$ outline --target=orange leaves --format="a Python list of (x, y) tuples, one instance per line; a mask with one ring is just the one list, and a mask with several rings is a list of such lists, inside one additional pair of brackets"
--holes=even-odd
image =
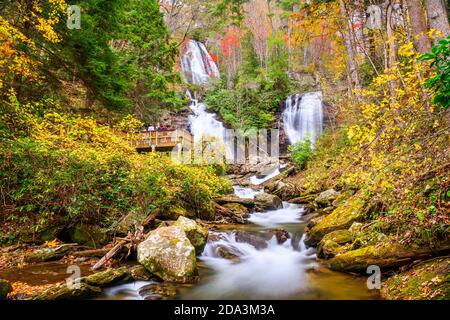
[(232, 26), (227, 28), (228, 29), (221, 41), (221, 46), (222, 52), (225, 58), (229, 57), (239, 48), (240, 44), (240, 29), (236, 27)]

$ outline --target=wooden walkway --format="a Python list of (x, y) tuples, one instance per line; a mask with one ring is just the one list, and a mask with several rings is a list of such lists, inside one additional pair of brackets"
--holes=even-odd
[(139, 151), (167, 151), (172, 149), (179, 143), (186, 145), (190, 145), (193, 141), (193, 137), (188, 131), (180, 129), (175, 130), (159, 131), (155, 131), (141, 132), (133, 134), (130, 139), (131, 145)]

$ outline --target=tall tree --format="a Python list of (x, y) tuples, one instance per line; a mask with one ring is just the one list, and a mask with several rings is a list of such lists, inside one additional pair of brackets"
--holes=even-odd
[(406, 0), (412, 31), (416, 48), (419, 52), (424, 53), (430, 51), (431, 47), (431, 43), (428, 37), (427, 33), (428, 31), (424, 11), (420, 0)]
[(442, 32), (445, 38), (450, 35), (450, 27), (448, 19), (447, 9), (445, 4), (443, 0), (426, 0), (425, 3), (427, 14), (429, 26), (430, 28)]

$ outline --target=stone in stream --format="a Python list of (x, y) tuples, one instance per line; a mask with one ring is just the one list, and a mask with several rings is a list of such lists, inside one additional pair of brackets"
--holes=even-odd
[(338, 230), (327, 234), (319, 243), (317, 247), (317, 251), (318, 257), (328, 259), (333, 257), (345, 250), (341, 247), (344, 245), (352, 242), (353, 240), (352, 233), (347, 230)]
[(164, 280), (181, 283), (188, 283), (197, 280), (198, 273), (196, 261), (196, 254), (195, 249), (186, 235), (182, 227), (178, 226), (171, 226), (167, 227), (161, 227), (155, 230), (151, 231), (146, 240), (142, 242), (138, 245), (137, 254), (138, 262), (145, 266), (147, 270)]
[(182, 227), (187, 237), (191, 243), (194, 247), (197, 255), (199, 255), (203, 250), (206, 244), (208, 235), (208, 230), (199, 225), (198, 223), (193, 220), (180, 216), (176, 222), (172, 225)]
[(12, 287), (10, 283), (6, 280), (2, 279), (0, 279), (0, 300), (2, 300), (6, 299), (8, 294), (12, 291)]
[(256, 195), (255, 198), (256, 210), (260, 211), (269, 210), (274, 210), (278, 209), (282, 207), (282, 203), (281, 199), (277, 196), (266, 193), (263, 192)]
[(239, 242), (243, 243), (247, 243), (253, 246), (257, 249), (263, 249), (267, 248), (268, 244), (264, 238), (253, 234), (241, 231), (236, 232), (236, 241)]
[(288, 232), (282, 228), (279, 228), (275, 230), (274, 229), (273, 233), (275, 236), (277, 240), (278, 244), (282, 244), (288, 240), (289, 238), (290, 240), (290, 236)]

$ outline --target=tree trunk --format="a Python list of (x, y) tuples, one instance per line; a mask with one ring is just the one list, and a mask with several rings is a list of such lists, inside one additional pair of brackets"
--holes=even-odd
[(420, 53), (425, 53), (431, 50), (431, 43), (428, 37), (427, 33), (428, 31), (426, 23), (424, 11), (421, 4), (421, 0), (407, 0), (406, 3), (407, 3), (409, 16), (412, 29), (412, 33), (414, 37), (414, 41), (417, 49)]
[(426, 0), (425, 3), (427, 14), (429, 27), (438, 31), (442, 32), (445, 38), (450, 35), (450, 27), (448, 19), (447, 10), (446, 6), (443, 0)]
[(352, 37), (352, 23), (346, 9), (344, 0), (340, 0), (340, 12), (342, 16), (346, 21), (346, 30), (342, 32), (345, 42), (345, 46), (347, 51), (348, 57), (347, 61), (349, 72), (353, 87), (358, 90), (361, 90), (361, 86), (359, 81), (359, 77), (357, 67), (355, 53), (351, 37)]

